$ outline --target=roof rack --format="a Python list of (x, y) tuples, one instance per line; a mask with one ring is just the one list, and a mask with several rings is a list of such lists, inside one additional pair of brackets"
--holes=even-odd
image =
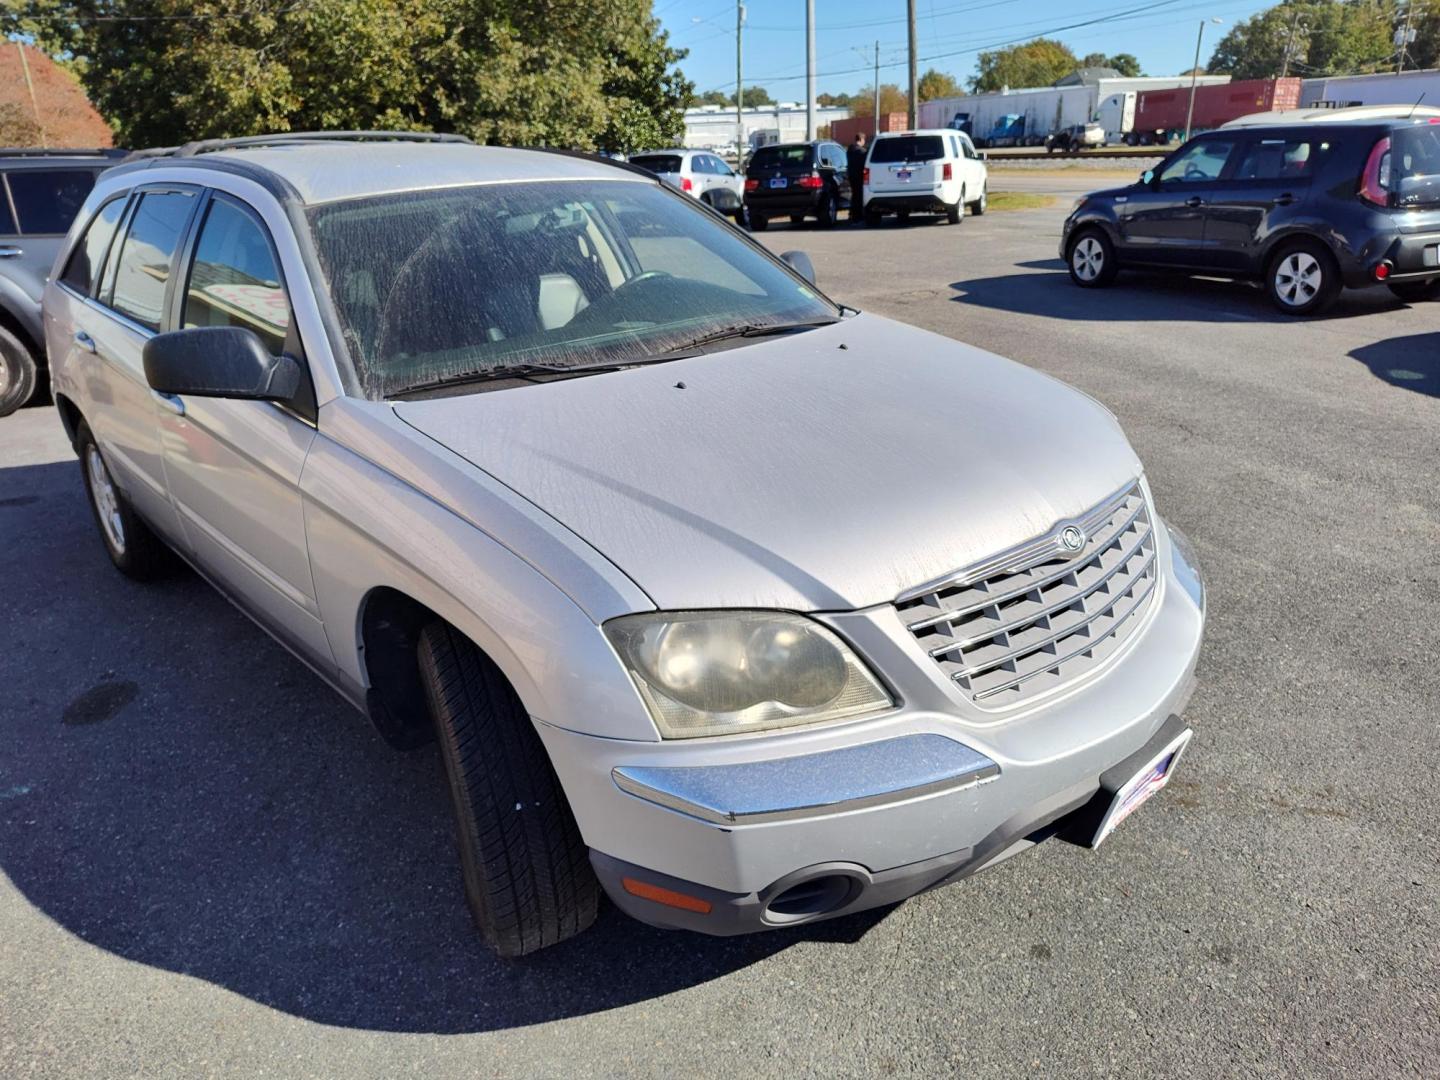
[(128, 156), (131, 152), (124, 148), (47, 148), (25, 147), (0, 147), (0, 157), (100, 157), (118, 159)]
[(158, 157), (187, 157), (230, 149), (276, 147), (321, 142), (397, 142), (474, 144), (468, 137), (457, 134), (394, 130), (288, 132), (230, 138), (198, 140), (175, 147), (166, 147), (137, 150), (129, 154), (128, 160)]

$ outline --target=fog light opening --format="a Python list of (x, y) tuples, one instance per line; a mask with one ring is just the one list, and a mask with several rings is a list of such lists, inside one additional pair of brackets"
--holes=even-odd
[(842, 874), (827, 874), (800, 882), (785, 889), (774, 896), (765, 906), (765, 918), (771, 922), (794, 922), (821, 916), (842, 908), (857, 896), (862, 886), (858, 879)]

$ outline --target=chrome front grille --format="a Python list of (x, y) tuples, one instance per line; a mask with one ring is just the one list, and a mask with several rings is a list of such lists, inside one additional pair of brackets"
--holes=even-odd
[(1156, 545), (1151, 515), (1138, 481), (1073, 521), (1062, 522), (1042, 536), (899, 599), (896, 606), (904, 623), (935, 662), (976, 703), (993, 709), (1021, 702), (1073, 680), (1103, 661), (1134, 631), (1157, 582)]

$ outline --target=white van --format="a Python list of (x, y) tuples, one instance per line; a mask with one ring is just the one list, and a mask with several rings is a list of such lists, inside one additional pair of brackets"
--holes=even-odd
[(944, 213), (952, 225), (962, 222), (966, 204), (978, 215), (986, 210), (988, 176), (984, 157), (977, 151), (967, 133), (947, 129), (880, 133), (871, 145), (864, 175), (864, 209), (866, 225), (877, 226), (884, 213), (894, 213), (903, 224), (911, 213)]

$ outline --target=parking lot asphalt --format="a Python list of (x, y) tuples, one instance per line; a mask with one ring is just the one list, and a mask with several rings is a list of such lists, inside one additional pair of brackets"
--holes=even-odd
[[(1070, 285), (1054, 252), (1067, 200), (1047, 210), (992, 214), (954, 226), (771, 230), (766, 245), (809, 250), (831, 296), (1031, 364), (1093, 394), (1117, 414), (1147, 466), (1160, 511), (1194, 539), (1211, 587), (1208, 634), (1189, 718), (1198, 734), (1174, 783), (1095, 852), (1052, 842), (968, 881), (881, 912), (774, 934), (718, 941), (648, 929), (608, 910), (585, 936), (520, 963), (493, 959), (473, 936), (462, 900), (435, 748), (395, 755), (323, 685), (188, 572), (149, 588), (123, 581), (106, 562), (53, 410), (32, 408), (0, 422), (0, 950), (0, 1076), (637, 1076), (955, 1075), (1440, 1076), (1440, 633), (1440, 499), (1440, 306), (1405, 308), (1383, 291), (1346, 295), (1327, 318), (1293, 322), (1271, 312), (1257, 289), (1215, 281), (1130, 281), (1088, 293)], [(943, 500), (948, 472), (968, 466), (925, 446)]]

